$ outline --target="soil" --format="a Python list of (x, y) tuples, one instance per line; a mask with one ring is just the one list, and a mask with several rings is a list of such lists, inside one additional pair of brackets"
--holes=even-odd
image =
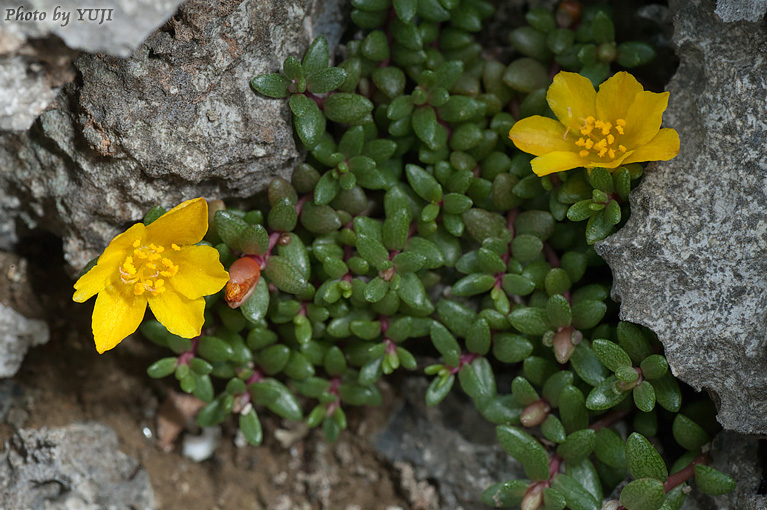
[(156, 497), (157, 508), (163, 510), (211, 509), (228, 510), (417, 510), (417, 495), (403, 488), (408, 482), (402, 471), (382, 459), (367, 439), (383, 423), (396, 397), (391, 387), (382, 387), (385, 402), (381, 408), (348, 410), (349, 427), (334, 445), (327, 444), (320, 431), (305, 432), (275, 417), (263, 414), (264, 446), (235, 446), (237, 428), (233, 418), (224, 423), (220, 444), (210, 459), (197, 463), (182, 456), (180, 442), (184, 433), (199, 434), (192, 420), (176, 441), (174, 451), (164, 452), (157, 443), (157, 415), (161, 405), (178, 386), (172, 377), (157, 381), (146, 375), (146, 367), (168, 353), (136, 335), (127, 339), (115, 349), (102, 355), (96, 353), (89, 331), (91, 306), (71, 303), (68, 292), (71, 282), (62, 270), (49, 268), (44, 274), (33, 275), (33, 287), (42, 280), (48, 282), (47, 288), (63, 289), (60, 295), (40, 297), (51, 327), (50, 343), (30, 351), (14, 381), (22, 387), (22, 396), (15, 399), (0, 428), (0, 445), (18, 428), (57, 427), (84, 421), (100, 421), (116, 430), (121, 450), (139, 461), (149, 474)]

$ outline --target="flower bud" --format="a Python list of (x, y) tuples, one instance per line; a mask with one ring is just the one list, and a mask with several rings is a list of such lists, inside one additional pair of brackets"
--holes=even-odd
[(606, 63), (610, 63), (614, 61), (617, 57), (618, 53), (617, 48), (614, 42), (607, 42), (598, 46), (597, 51), (597, 58), (601, 61)]
[(543, 492), (544, 485), (538, 482), (527, 490), (521, 502), (521, 510), (539, 510), (543, 504)]
[(564, 28), (571, 27), (579, 22), (582, 14), (582, 6), (580, 0), (563, 0), (557, 8), (555, 15), (558, 26)]
[(573, 342), (573, 338), (574, 334), (572, 328), (565, 328), (555, 333), (553, 340), (553, 348), (556, 359), (561, 364), (567, 363), (572, 355), (576, 347)]
[(228, 305), (233, 309), (237, 308), (248, 299), (255, 289), (259, 279), (261, 270), (260, 264), (250, 257), (242, 257), (234, 262), (229, 269), (229, 275), (230, 279), (225, 286), (225, 299)]
[(551, 409), (550, 404), (544, 400), (539, 400), (532, 403), (525, 407), (520, 416), (520, 420), (523, 426), (528, 427), (534, 427), (540, 425), (547, 417)]

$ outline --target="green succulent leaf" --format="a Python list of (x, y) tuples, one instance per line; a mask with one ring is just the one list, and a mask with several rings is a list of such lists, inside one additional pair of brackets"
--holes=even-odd
[(566, 439), (557, 449), (557, 454), (564, 458), (568, 462), (576, 463), (586, 458), (590, 455), (594, 448), (596, 440), (596, 433), (591, 429), (583, 429), (569, 434)]
[(642, 478), (631, 482), (621, 491), (620, 500), (621, 504), (628, 510), (657, 510), (661, 508), (666, 496), (663, 483), (656, 479), (648, 478)]
[(596, 456), (600, 461), (609, 466), (616, 469), (625, 469), (627, 465), (624, 442), (616, 432), (608, 428), (602, 428), (596, 432), (596, 440), (594, 448), (594, 452)]
[(586, 401), (586, 406), (591, 410), (605, 410), (614, 407), (625, 399), (631, 392), (629, 391), (623, 391), (617, 387), (619, 381), (616, 376), (610, 376), (599, 384), (599, 385), (591, 390)]
[(252, 88), (258, 92), (268, 97), (277, 98), (284, 98), (288, 96), (288, 88), (292, 81), (283, 75), (274, 73), (275, 74), (265, 74), (254, 77), (251, 81)]
[(696, 486), (704, 493), (714, 496), (726, 494), (733, 491), (736, 486), (735, 480), (729, 476), (709, 466), (699, 464), (694, 465), (694, 473)]
[(498, 508), (508, 508), (517, 505), (521, 502), (524, 495), (529, 488), (530, 484), (530, 480), (509, 480), (511, 481), (497, 483), (484, 490), (481, 496), (482, 503), (491, 507)]
[(551, 481), (551, 487), (564, 496), (567, 503), (567, 507), (573, 510), (599, 510), (601, 507), (601, 502), (599, 502), (577, 481), (571, 477), (562, 473), (558, 473)]
[(665, 463), (658, 452), (644, 436), (635, 432), (630, 435), (626, 442), (626, 452), (627, 466), (633, 477), (637, 479), (644, 478), (651, 478), (663, 482), (668, 478), (668, 472)]
[(532, 436), (526, 432), (516, 427), (507, 425), (499, 425), (496, 430), (498, 439), (504, 450), (522, 464), (528, 477), (534, 480), (540, 481), (547, 480), (549, 476), (549, 458), (543, 446)]
[(695, 422), (683, 414), (677, 414), (674, 420), (672, 427), (673, 436), (677, 442), (688, 451), (696, 451), (711, 440), (707, 432)]

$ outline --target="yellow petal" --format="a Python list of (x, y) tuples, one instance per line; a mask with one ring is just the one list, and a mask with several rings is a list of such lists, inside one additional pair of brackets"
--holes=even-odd
[(564, 125), (573, 129), (580, 128), (587, 117), (595, 115), (595, 106), (596, 92), (590, 80), (576, 73), (566, 72), (560, 72), (554, 77), (553, 82), (547, 93), (547, 102), (552, 110)]
[(614, 159), (610, 161), (603, 159), (593, 155), (582, 165), (586, 168), (595, 168), (600, 167), (609, 169), (616, 168), (622, 164), (626, 163), (626, 159), (635, 151), (627, 151), (627, 152), (618, 156)]
[(202, 198), (196, 198), (182, 203), (161, 216), (147, 227), (148, 241), (167, 248), (173, 243), (179, 245), (194, 244), (203, 239), (208, 227), (208, 213), (207, 202)]
[(678, 134), (674, 129), (666, 128), (662, 128), (658, 133), (649, 143), (637, 149), (628, 157), (622, 162), (625, 164), (636, 162), (655, 161), (666, 161), (671, 159), (679, 153), (680, 146), (680, 142)]
[(158, 321), (165, 326), (168, 331), (184, 338), (192, 338), (199, 335), (204, 321), (204, 314), (205, 302), (203, 298), (189, 299), (169, 287), (165, 292), (149, 297), (149, 306)]
[(644, 91), (642, 85), (630, 74), (626, 72), (619, 72), (600, 85), (599, 90), (596, 96), (596, 106), (597, 118), (614, 124), (616, 119), (625, 119), (629, 109), (634, 100), (636, 95)]
[(668, 104), (669, 92), (657, 93), (645, 91), (637, 94), (625, 117), (626, 123), (625, 136), (620, 139), (622, 144), (631, 149), (636, 149), (646, 144), (657, 135), (661, 125), (662, 115)]
[(208, 246), (186, 246), (173, 255), (173, 260), (178, 266), (178, 273), (169, 280), (173, 287), (187, 298), (194, 299), (218, 292), (228, 282), (229, 276), (219, 260), (219, 254), (217, 250)]
[(146, 235), (146, 228), (143, 224), (139, 223), (132, 226), (125, 232), (117, 236), (112, 240), (99, 258), (96, 266), (78, 279), (74, 286), (76, 291), (72, 299), (77, 302), (83, 302), (99, 292), (119, 278), (119, 267), (133, 250), (133, 242), (137, 239), (143, 239)]
[(565, 137), (566, 129), (559, 121), (537, 115), (522, 119), (513, 125), (509, 133), (509, 137), (520, 150), (538, 156), (554, 151), (569, 151), (575, 149), (574, 141)]
[(95, 303), (92, 321), (92, 329), (97, 351), (102, 353), (113, 348), (129, 335), (135, 332), (141, 322), (145, 312), (147, 303), (144, 297), (133, 295), (131, 287), (124, 285), (110, 285), (99, 293)]
[(563, 171), (582, 166), (588, 162), (582, 158), (576, 153), (568, 151), (556, 151), (534, 158), (531, 162), (532, 168), (534, 173), (540, 177), (553, 173)]

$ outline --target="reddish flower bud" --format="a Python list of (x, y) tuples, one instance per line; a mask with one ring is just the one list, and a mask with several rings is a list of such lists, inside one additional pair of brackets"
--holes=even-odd
[(580, 1), (576, 0), (564, 0), (559, 5), (555, 13), (556, 20), (559, 27), (564, 28), (569, 28), (578, 23), (580, 20), (582, 13), (582, 6)]
[(536, 483), (527, 490), (521, 502), (521, 510), (539, 510), (543, 504), (543, 494), (544, 484), (540, 483)]
[(540, 425), (547, 417), (552, 407), (544, 400), (539, 400), (532, 403), (525, 407), (520, 416), (520, 420), (523, 426), (528, 427), (534, 427)]
[(242, 257), (234, 262), (229, 269), (229, 273), (230, 279), (227, 283), (225, 289), (225, 299), (228, 305), (233, 309), (237, 308), (248, 299), (255, 289), (260, 276), (261, 268), (259, 263), (249, 257)]
[(556, 359), (560, 364), (564, 364), (568, 362), (576, 347), (572, 340), (582, 340), (582, 334), (579, 339), (575, 334), (572, 327), (567, 327), (562, 329), (556, 333), (553, 339), (553, 348)]

